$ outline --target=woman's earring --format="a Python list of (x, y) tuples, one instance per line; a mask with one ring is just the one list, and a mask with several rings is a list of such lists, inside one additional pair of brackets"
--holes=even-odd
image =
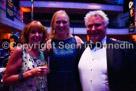
[(54, 35), (55, 34), (55, 30), (53, 30)]

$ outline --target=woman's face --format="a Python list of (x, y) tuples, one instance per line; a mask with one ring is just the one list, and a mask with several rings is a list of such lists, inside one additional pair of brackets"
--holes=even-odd
[(133, 2), (131, 0), (129, 3), (129, 9), (132, 8), (133, 4)]
[(67, 16), (64, 14), (59, 14), (61, 15), (57, 15), (54, 22), (53, 29), (55, 29), (57, 35), (58, 34), (62, 34), (67, 33), (67, 32), (69, 29), (69, 24)]
[(133, 13), (133, 9), (130, 10), (130, 15), (133, 16), (134, 12)]
[(43, 32), (39, 29), (41, 28), (36, 27), (38, 28), (32, 28), (29, 33), (29, 43), (32, 44), (40, 44), (43, 38)]

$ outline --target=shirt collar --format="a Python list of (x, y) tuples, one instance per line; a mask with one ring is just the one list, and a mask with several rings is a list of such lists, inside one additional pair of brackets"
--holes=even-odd
[[(105, 36), (101, 41), (102, 44), (106, 43), (107, 36)], [(90, 39), (90, 43), (94, 43), (91, 41)]]

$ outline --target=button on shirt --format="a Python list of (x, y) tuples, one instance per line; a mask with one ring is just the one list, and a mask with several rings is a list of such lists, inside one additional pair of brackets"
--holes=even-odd
[[(89, 46), (88, 46), (83, 53), (80, 59), (78, 66), (80, 77), (81, 83), (83, 90), (84, 91), (110, 91), (109, 88), (107, 73), (107, 64), (106, 49), (105, 47), (101, 48), (95, 47), (95, 48), (91, 50)], [(107, 44), (106, 43), (106, 36), (102, 41), (103, 45)]]

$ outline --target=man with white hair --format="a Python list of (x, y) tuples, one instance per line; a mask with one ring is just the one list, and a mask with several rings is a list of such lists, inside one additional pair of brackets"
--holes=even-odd
[[(86, 46), (86, 44), (82, 45), (80, 51), (79, 49), (79, 54), (78, 56), (80, 60), (79, 61), (78, 67), (80, 76), (81, 83), (83, 91), (136, 91), (136, 61), (134, 58), (136, 53), (130, 48), (125, 48), (128, 46), (122, 47), (123, 42), (114, 41), (110, 39), (106, 36), (106, 30), (109, 23), (109, 19), (105, 13), (103, 11), (99, 10), (97, 11), (91, 11), (88, 13), (86, 15), (84, 19), (85, 19), (85, 23), (87, 31), (87, 35), (88, 35), (90, 40), (89, 42), (89, 46)], [(130, 43), (125, 43), (128, 44)]]

